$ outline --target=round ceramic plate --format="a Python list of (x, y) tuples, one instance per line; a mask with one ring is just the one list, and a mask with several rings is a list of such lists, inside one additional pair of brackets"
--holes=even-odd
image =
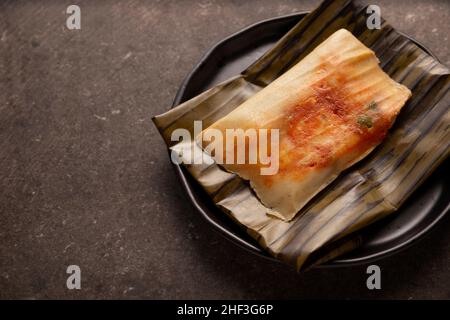
[[(365, 263), (387, 256), (407, 247), (424, 235), (443, 218), (450, 208), (450, 184), (446, 179), (449, 175), (449, 161), (447, 160), (410, 198), (396, 213), (367, 228), (362, 231), (363, 243), (362, 247), (346, 255), (329, 262), (323, 266), (341, 266)], [(173, 107), (195, 96), (220, 82), (240, 73), (255, 61), (280, 39), (287, 32), (308, 13), (304, 12), (259, 22), (238, 32), (223, 40), (207, 52), (186, 78), (180, 88), (174, 101)], [(251, 252), (266, 258), (272, 259), (257, 243), (236, 224), (214, 205), (207, 195), (182, 167), (175, 165), (176, 171), (193, 204), (202, 216), (225, 237)], [(409, 37), (413, 41), (431, 55), (430, 51), (422, 45)]]

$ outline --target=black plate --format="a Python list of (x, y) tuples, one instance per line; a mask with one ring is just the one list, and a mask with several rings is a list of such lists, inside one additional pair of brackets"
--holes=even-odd
[[(340, 266), (366, 263), (387, 256), (407, 247), (427, 233), (435, 224), (443, 218), (450, 208), (450, 184), (446, 179), (449, 175), (449, 161), (447, 160), (410, 198), (396, 213), (363, 230), (363, 246), (348, 254), (325, 264), (324, 266)], [(173, 107), (195, 96), (220, 82), (240, 73), (270, 48), (278, 40), (308, 13), (302, 12), (291, 15), (266, 20), (250, 26), (228, 37), (209, 50), (186, 78), (180, 88), (173, 103)], [(255, 240), (248, 235), (237, 225), (214, 205), (209, 197), (182, 167), (175, 165), (176, 172), (180, 177), (182, 183), (195, 207), (222, 235), (244, 248), (263, 257), (273, 259), (263, 250), (259, 246)], [(409, 38), (434, 57), (428, 49), (413, 39)]]

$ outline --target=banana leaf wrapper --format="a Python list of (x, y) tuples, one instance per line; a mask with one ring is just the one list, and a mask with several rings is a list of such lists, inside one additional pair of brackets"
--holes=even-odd
[(209, 164), (182, 164), (209, 195), (215, 204), (248, 232), (271, 255), (293, 266), (299, 271), (328, 261), (358, 247), (361, 243), (360, 230), (397, 210), (405, 201), (446, 158), (450, 152), (450, 70), (382, 19), (381, 29), (367, 29), (367, 5), (358, 1), (337, 0), (324, 2), (296, 25), (270, 50), (242, 73), (212, 88), (169, 111), (153, 118), (154, 122), (169, 148), (177, 153), (182, 160), (195, 149), (198, 156), (203, 152), (194, 141), (172, 142), (171, 135), (176, 128), (188, 129), (194, 139), (194, 120), (202, 120), (204, 129), (227, 114), (293, 66), (338, 29), (345, 28), (375, 52), (384, 71), (396, 81), (405, 85), (412, 91), (412, 95), (397, 118), (386, 139), (366, 158), (340, 175), (334, 182), (308, 203), (294, 219), (288, 222), (269, 216), (248, 183), (236, 175), (228, 172), (213, 162)]

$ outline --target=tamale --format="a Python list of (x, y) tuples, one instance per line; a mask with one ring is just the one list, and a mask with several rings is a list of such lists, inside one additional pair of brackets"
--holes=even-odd
[[(249, 181), (251, 186), (269, 214), (287, 221), (291, 220), (315, 195), (337, 178), (342, 171), (364, 158), (378, 145), (383, 141), (401, 108), (412, 94), (408, 88), (394, 81), (379, 67), (376, 55), (348, 31), (341, 28), (324, 41), (302, 60), (262, 90), (243, 103), (233, 111), (210, 126), (198, 137), (205, 151), (224, 148), (224, 153), (211, 153), (212, 157), (226, 169)], [(253, 164), (232, 162), (228, 163), (225, 159), (230, 152), (234, 152), (224, 140), (228, 129), (238, 130), (248, 128), (273, 130), (278, 129), (279, 139), (276, 145), (269, 146), (272, 157), (276, 146), (278, 165), (277, 170), (274, 174), (266, 175), (261, 174), (261, 168), (265, 165), (259, 160)], [(260, 154), (259, 145), (251, 143), (246, 139), (246, 154)], [(205, 141), (204, 136), (210, 136), (213, 130), (223, 133), (212, 141)]]

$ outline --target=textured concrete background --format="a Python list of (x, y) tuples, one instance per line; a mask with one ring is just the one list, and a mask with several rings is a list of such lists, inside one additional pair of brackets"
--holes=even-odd
[[(368, 298), (450, 298), (450, 219), (446, 218), (427, 238), (402, 253), (379, 262), (382, 269), (382, 290), (374, 292), (365, 289), (365, 266), (341, 269), (315, 270), (300, 276), (283, 266), (252, 256), (222, 238), (195, 212), (179, 186), (168, 159), (165, 147), (151, 122), (151, 116), (167, 111), (183, 78), (208, 48), (221, 39), (247, 25), (267, 18), (313, 8), (319, 1), (130, 1), (76, 1), (82, 9), (82, 31), (70, 31), (65, 28), (65, 9), (72, 1), (2, 1), (0, 5), (0, 298), (7, 298)], [(401, 1), (377, 0), (383, 14), (393, 25), (427, 45), (445, 64), (450, 65), (449, 33), (450, 1)], [(70, 291), (65, 288), (66, 266), (76, 264), (82, 268), (82, 290)]]

